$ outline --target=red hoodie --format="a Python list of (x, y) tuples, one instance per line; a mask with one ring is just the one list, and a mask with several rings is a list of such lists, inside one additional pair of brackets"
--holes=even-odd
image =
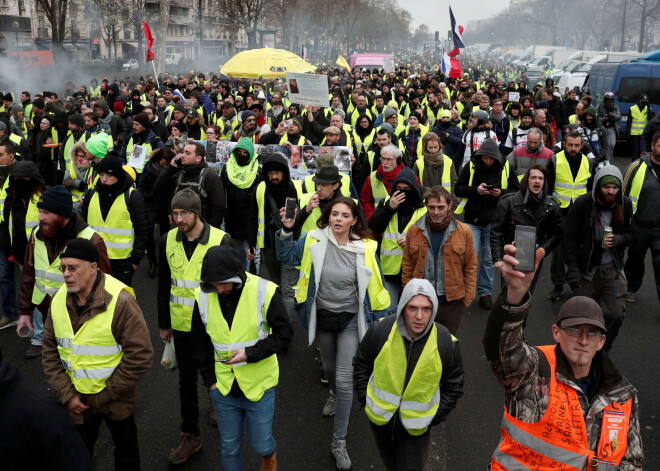
[[(375, 210), (375, 206), (371, 183), (372, 173), (366, 180), (361, 192), (360, 199), (363, 212), (367, 220), (368, 221)], [(376, 171), (376, 177), (384, 183), (388, 194), (390, 193), (391, 185), (399, 172), (405, 166), (401, 163), (391, 172), (383, 172), (382, 163)]]

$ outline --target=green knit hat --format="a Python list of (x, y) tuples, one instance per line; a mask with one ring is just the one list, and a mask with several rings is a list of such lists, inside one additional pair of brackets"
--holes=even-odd
[(620, 189), (621, 185), (621, 182), (619, 178), (613, 175), (606, 175), (604, 176), (598, 180), (598, 188), (600, 188), (607, 184), (614, 184), (618, 186)]
[(107, 154), (108, 150), (107, 146), (110, 137), (104, 133), (94, 134), (87, 142), (86, 145), (86, 149), (95, 157), (103, 159)]

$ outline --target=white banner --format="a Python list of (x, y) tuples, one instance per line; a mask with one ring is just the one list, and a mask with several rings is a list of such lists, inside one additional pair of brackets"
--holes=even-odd
[(289, 98), (291, 102), (303, 105), (308, 105), (323, 107), (329, 107), (329, 93), (327, 75), (322, 75), (286, 72), (287, 85), (289, 92)]
[(509, 92), (509, 102), (519, 102), (520, 95), (519, 92)]
[(383, 72), (386, 73), (393, 73), (395, 72), (395, 68), (394, 59), (390, 57), (391, 58), (383, 58)]

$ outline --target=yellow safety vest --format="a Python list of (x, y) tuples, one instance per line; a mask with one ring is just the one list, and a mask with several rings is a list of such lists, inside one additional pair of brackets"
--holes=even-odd
[[(372, 273), (368, 283), (367, 289), (372, 311), (381, 311), (387, 309), (390, 305), (390, 295), (384, 287), (379, 266), (376, 258), (377, 242), (370, 239), (363, 239), (365, 250), (365, 266), (370, 269)], [(309, 288), (309, 284), (311, 275), (312, 261), (309, 249), (310, 246), (319, 241), (310, 234), (305, 235), (304, 249), (300, 267), (300, 274), (298, 282), (294, 289), (297, 292), (295, 298), (297, 303), (305, 303), (310, 295)]]
[(265, 391), (276, 386), (279, 379), (279, 368), (277, 358), (274, 354), (256, 363), (245, 362), (228, 365), (220, 361), (238, 349), (253, 346), (259, 341), (268, 337), (271, 330), (266, 317), (269, 306), (277, 288), (277, 285), (262, 278), (246, 273), (247, 278), (230, 328), (222, 313), (217, 292), (205, 293), (198, 288), (196, 292), (196, 298), (199, 308), (200, 316), (213, 345), (215, 353), (215, 364), (216, 386), (223, 395), (228, 395), (234, 381), (237, 381), (241, 390), (250, 401), (255, 402), (261, 399)]
[[(48, 253), (45, 243), (35, 236), (38, 228), (31, 234), (34, 239), (34, 259), (35, 281), (31, 300), (33, 304), (37, 306), (42, 303), (46, 295), (53, 296), (64, 283), (64, 278), (62, 274), (59, 270), (60, 264), (60, 258), (59, 254), (51, 263), (49, 262)], [(96, 232), (88, 226), (77, 234), (78, 238), (90, 239)]]
[(21, 157), (20, 150), (20, 146), (22, 138), (19, 136), (13, 133), (12, 132), (9, 136), (10, 142), (11, 140), (15, 147), (14, 149), (14, 153), (16, 157)]
[[(351, 181), (349, 176), (342, 173), (341, 176), (341, 183), (340, 190), (343, 196), (350, 197), (350, 185)], [(304, 189), (305, 193), (314, 193), (316, 190), (315, 182), (312, 180), (315, 175), (311, 175), (306, 177), (304, 181)], [(304, 206), (301, 199), (301, 207)], [(306, 205), (309, 200), (304, 204)]]
[[(266, 224), (265, 219), (265, 203), (266, 205), (265, 197), (266, 185), (264, 181), (261, 181), (257, 187), (256, 194), (256, 199), (258, 206), (258, 223), (257, 244), (260, 248), (264, 248)], [(302, 195), (302, 181), (296, 180), (292, 180), (296, 189), (298, 199), (300, 199)], [(300, 182), (297, 185), (296, 182)]]
[(630, 108), (631, 129), (630, 134), (632, 136), (641, 136), (648, 120), (650, 108), (647, 104), (644, 111), (641, 111), (638, 105), (635, 105)]
[(398, 244), (398, 239), (407, 233), (410, 227), (418, 221), (427, 211), (427, 207), (422, 207), (415, 210), (409, 222), (405, 227), (403, 232), (398, 232), (398, 218), (396, 212), (391, 218), (384, 232), (380, 250), (382, 270), (384, 275), (398, 275), (401, 271), (402, 260), (404, 248)]
[[(297, 143), (292, 142), (291, 144), (300, 146), (304, 145), (306, 141), (305, 137), (301, 134), (300, 135)], [(279, 143), (280, 147), (284, 142), (288, 142), (288, 132), (281, 137)]]
[(170, 230), (167, 236), (166, 250), (167, 256), (167, 262), (170, 268), (171, 278), (170, 299), (169, 303), (172, 329), (184, 332), (190, 332), (192, 316), (195, 303), (195, 291), (199, 286), (203, 258), (211, 247), (219, 245), (226, 234), (225, 232), (211, 226), (207, 244), (198, 243), (189, 261), (182, 244), (176, 240), (179, 229), (175, 228)]
[[(135, 168), (135, 170), (138, 174), (142, 173), (144, 168), (148, 163), (150, 157), (152, 153), (152, 148), (151, 143), (145, 142), (142, 146), (146, 147), (147, 151), (145, 161), (143, 167), (139, 168)], [(131, 137), (128, 142), (126, 149), (126, 161), (129, 161), (134, 147), (133, 142), (133, 137)]]
[(91, 96), (89, 97), (94, 96), (100, 97), (101, 95), (101, 86), (93, 87), (90, 85), (89, 91), (90, 95)]
[(587, 157), (582, 154), (582, 161), (577, 175), (574, 182), (570, 166), (563, 150), (556, 155), (556, 177), (553, 195), (552, 196), (558, 203), (562, 209), (568, 208), (579, 196), (587, 193), (587, 184), (591, 175), (589, 167), (589, 161)]
[(648, 166), (643, 160), (640, 160), (639, 166), (631, 185), (629, 197), (630, 197), (632, 202), (633, 208), (633, 214), (636, 213), (639, 198), (644, 182)]
[(86, 131), (83, 132), (79, 140), (75, 141), (73, 134), (70, 130), (65, 142), (64, 151), (64, 158), (66, 166), (70, 165), (71, 159), (71, 150), (74, 144), (78, 142), (86, 142)]
[(353, 139), (355, 143), (358, 154), (366, 153), (369, 149), (373, 142), (376, 134), (376, 130), (372, 129), (371, 133), (362, 140), (355, 130), (351, 133), (353, 134)]
[(434, 323), (408, 383), (404, 388), (407, 365), (407, 358), (404, 348), (404, 342), (395, 322), (386, 342), (376, 358), (373, 371), (368, 384), (365, 410), (370, 421), (379, 426), (387, 424), (394, 416), (398, 410), (403, 425), (410, 435), (417, 436), (426, 432), (439, 408), (441, 396), (440, 383), (443, 367), (437, 346), (437, 328)]
[(1, 189), (0, 190), (0, 224), (4, 219), (4, 205), (6, 200), (9, 181), (9, 176), (11, 175), (8, 175), (3, 184)]
[(105, 242), (109, 259), (126, 259), (130, 258), (132, 251), (135, 237), (134, 228), (127, 205), (126, 200), (130, 200), (131, 193), (136, 190), (132, 188), (116, 197), (109, 211), (105, 220), (101, 217), (100, 198), (97, 191), (93, 191), (88, 209), (88, 223), (92, 229), (99, 233)]
[(54, 333), (60, 358), (64, 367), (76, 390), (83, 394), (97, 394), (105, 388), (106, 381), (110, 378), (123, 358), (123, 349), (112, 333), (112, 323), (118, 298), (122, 290), (126, 290), (134, 296), (133, 290), (109, 275), (104, 275), (104, 290), (111, 294), (111, 299), (105, 311), (95, 315), (85, 322), (75, 334), (74, 333), (66, 303), (67, 293), (66, 286), (62, 286), (53, 297), (51, 311)]
[(389, 196), (387, 189), (384, 183), (376, 177), (377, 173), (377, 170), (371, 173), (370, 180), (371, 187), (372, 191), (372, 195), (374, 199), (374, 206), (376, 206), (382, 201)]
[[(442, 179), (442, 186), (446, 189), (451, 193), (451, 169), (453, 165), (451, 158), (443, 154), (443, 171), (441, 179)], [(424, 186), (423, 177), (425, 165), (425, 158), (421, 158), (416, 161), (416, 163), (418, 170), (418, 175), (422, 186)]]
[[(39, 222), (39, 211), (37, 207), (37, 203), (40, 197), (41, 197), (41, 193), (35, 195), (29, 200), (28, 206), (25, 217), (25, 226), (26, 238), (30, 239), (29, 238), (32, 231), (34, 227), (38, 226)], [(10, 237), (10, 241), (13, 245), (14, 236), (13, 235), (13, 212), (10, 212), (9, 216), (9, 220), (8, 227)]]
[[(300, 237), (318, 228), (317, 223), (321, 216), (322, 212), (321, 207), (317, 207), (312, 210), (312, 213), (309, 214), (301, 228), (301, 232)], [(315, 193), (306, 193), (301, 196), (300, 201), (300, 205), (301, 211), (305, 211), (305, 207), (309, 202)], [(358, 204), (357, 200), (353, 199), (356, 204)]]
[[(510, 171), (509, 164), (507, 160), (501, 174), (501, 181), (500, 186), (501, 190), (508, 189), (508, 179)], [(455, 212), (455, 214), (462, 214), (469, 198), (462, 198), (462, 199)], [(468, 186), (471, 186), (472, 184), (475, 171), (474, 163), (470, 161), (470, 176)]]
[(351, 121), (350, 125), (354, 128), (356, 127), (357, 121), (360, 116), (368, 116), (372, 122), (373, 124), (374, 119), (372, 115), (370, 110), (366, 107), (363, 114), (359, 114), (361, 113), (356, 109), (352, 112), (351, 117)]
[[(98, 175), (93, 179), (93, 169), (90, 165), (85, 171), (84, 180), (87, 184), (90, 189), (98, 179)], [(72, 187), (70, 191), (72, 195), (72, 199), (74, 203), (81, 200), (82, 196), (85, 192)], [(69, 163), (69, 172), (72, 180), (75, 180), (77, 175), (75, 162), (72, 159)]]

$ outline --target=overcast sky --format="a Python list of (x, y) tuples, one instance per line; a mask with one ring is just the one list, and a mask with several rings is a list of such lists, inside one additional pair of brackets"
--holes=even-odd
[[(425, 23), (432, 31), (439, 30), (442, 37), (446, 36), (448, 28), (450, 30), (449, 0), (398, 0), (399, 5), (408, 10), (413, 15), (413, 22), (411, 30), (414, 31), (420, 24)], [(494, 0), (452, 0), (451, 5), (457, 22), (465, 27), (469, 21), (488, 17), (506, 8), (509, 4), (511, 0), (492, 1)]]

